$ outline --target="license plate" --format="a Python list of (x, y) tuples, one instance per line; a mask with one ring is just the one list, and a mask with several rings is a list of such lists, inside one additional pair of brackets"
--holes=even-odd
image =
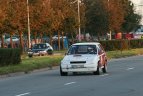
[(84, 65), (73, 65), (70, 67), (75, 68), (84, 68)]

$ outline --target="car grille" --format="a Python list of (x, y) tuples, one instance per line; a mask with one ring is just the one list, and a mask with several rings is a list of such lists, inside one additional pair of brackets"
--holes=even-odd
[(87, 62), (85, 61), (71, 61), (70, 64), (81, 64), (82, 62), (82, 64)]

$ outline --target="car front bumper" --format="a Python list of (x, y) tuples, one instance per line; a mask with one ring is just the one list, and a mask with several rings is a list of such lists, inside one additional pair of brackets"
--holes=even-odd
[(62, 71), (65, 72), (93, 72), (97, 71), (97, 67), (93, 67), (91, 68), (63, 68)]
[(42, 55), (46, 55), (48, 53), (44, 51), (39, 51), (41, 52), (28, 52), (28, 55), (38, 56)]

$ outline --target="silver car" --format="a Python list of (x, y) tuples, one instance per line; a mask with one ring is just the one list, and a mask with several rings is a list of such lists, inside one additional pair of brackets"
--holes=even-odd
[(38, 44), (34, 44), (34, 46), (28, 51), (28, 55), (29, 57), (36, 56), (43, 56), (49, 54), (47, 55), (52, 55), (53, 54), (53, 50), (52, 46), (48, 43), (40, 43)]

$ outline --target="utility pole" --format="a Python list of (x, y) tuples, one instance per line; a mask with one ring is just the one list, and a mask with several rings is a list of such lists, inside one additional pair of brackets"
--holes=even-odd
[(27, 0), (27, 15), (28, 27), (27, 25), (28, 29), (28, 48), (31, 48), (31, 38), (30, 37), (31, 35), (30, 32), (31, 34), (30, 29), (30, 25), (29, 12), (29, 0)]
[(79, 0), (77, 1), (78, 5), (78, 39), (80, 43), (81, 40), (81, 34), (80, 21), (80, 1)]
[(109, 20), (109, 40), (112, 40), (112, 34), (110, 21), (110, 8), (109, 10), (110, 4), (110, 0), (108, 0), (107, 4), (108, 3), (107, 7), (108, 5), (109, 14), (108, 12)]

